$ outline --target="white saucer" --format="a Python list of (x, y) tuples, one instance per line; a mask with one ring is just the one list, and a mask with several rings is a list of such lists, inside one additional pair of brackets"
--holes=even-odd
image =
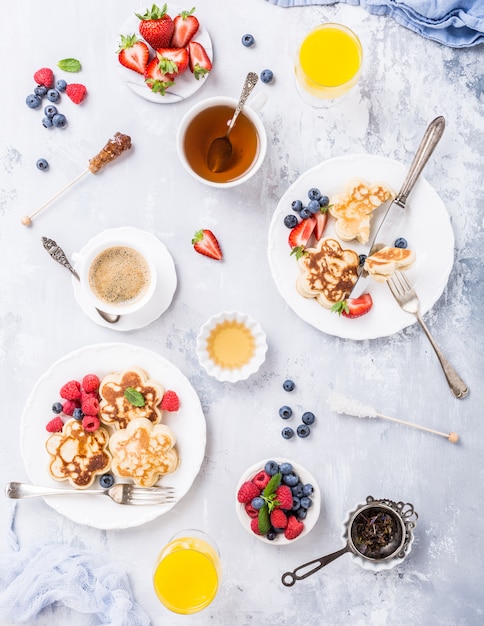
[[(101, 326), (118, 331), (128, 331), (143, 328), (157, 319), (170, 305), (176, 289), (177, 279), (174, 261), (164, 244), (154, 235), (146, 231), (131, 227), (122, 227), (104, 231), (89, 241), (86, 245), (98, 244), (119, 237), (137, 244), (151, 253), (158, 273), (155, 292), (149, 303), (142, 310), (121, 317), (117, 323), (111, 324), (103, 319), (85, 298), (78, 280), (72, 277), (72, 283), (76, 300), (83, 311), (91, 320)], [(83, 248), (77, 255), (82, 256)]]

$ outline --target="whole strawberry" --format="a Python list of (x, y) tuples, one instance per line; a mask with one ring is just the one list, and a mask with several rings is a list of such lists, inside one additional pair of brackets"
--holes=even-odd
[(167, 9), (166, 2), (161, 9), (157, 5), (153, 4), (151, 9), (147, 9), (143, 15), (135, 14), (140, 20), (139, 29), (139, 33), (151, 47), (155, 49), (162, 48), (169, 48), (174, 29), (174, 23), (171, 17), (166, 13)]

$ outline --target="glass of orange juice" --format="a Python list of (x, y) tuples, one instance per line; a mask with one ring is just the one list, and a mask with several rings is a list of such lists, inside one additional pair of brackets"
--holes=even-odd
[(326, 23), (320, 25), (308, 33), (300, 45), (295, 62), (296, 85), (299, 93), (305, 102), (316, 107), (330, 106), (355, 86), (359, 78), (363, 57), (363, 50), (360, 42), (356, 34), (344, 25), (333, 23)]
[(191, 529), (179, 532), (171, 538), (157, 559), (153, 576), (154, 589), (160, 601), (171, 611), (181, 614), (193, 614), (207, 607), (213, 600), (217, 592), (221, 572), (220, 557), (216, 544), (207, 534), (202, 531)]

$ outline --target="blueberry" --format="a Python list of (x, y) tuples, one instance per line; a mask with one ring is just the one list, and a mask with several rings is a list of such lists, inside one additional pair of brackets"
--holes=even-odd
[(300, 503), (301, 507), (307, 510), (308, 509), (312, 506), (312, 501), (309, 497), (305, 496), (306, 497), (301, 498)]
[(250, 47), (254, 45), (255, 44), (255, 40), (252, 34), (244, 34), (241, 39), (242, 43), (245, 47)]
[(322, 195), (319, 199), (319, 201), (320, 207), (324, 207), (328, 206), (329, 202), (329, 200), (328, 196)]
[(270, 476), (273, 476), (278, 473), (279, 469), (279, 467), (278, 463), (272, 460), (269, 460), (265, 465), (264, 469), (266, 473)]
[(309, 483), (308, 483), (304, 485), (303, 486), (303, 492), (304, 496), (310, 496), (313, 494), (314, 490), (313, 486)]
[(252, 507), (257, 510), (260, 510), (264, 504), (264, 500), (260, 497), (255, 497), (251, 502)]
[(113, 486), (114, 484), (114, 478), (112, 474), (106, 473), (101, 476), (99, 480), (100, 486), (105, 489), (107, 489)]
[(306, 207), (304, 207), (300, 212), (300, 214), (301, 218), (306, 219), (312, 216), (312, 214), (310, 210)]
[(290, 439), (294, 436), (294, 432), (293, 429), (289, 427), (285, 427), (282, 431), (281, 433), (283, 438), (286, 439)]
[(284, 225), (288, 228), (292, 229), (293, 228), (298, 224), (298, 220), (296, 216), (297, 215), (291, 214), (285, 216), (284, 221)]
[(307, 514), (307, 509), (305, 509), (301, 507), (296, 512), (296, 517), (300, 520), (302, 520), (306, 518)]
[(293, 211), (300, 212), (303, 207), (303, 204), (301, 200), (297, 199), (292, 202), (291, 207)]
[(45, 115), (49, 118), (53, 118), (58, 112), (57, 108), (53, 105), (47, 105), (44, 109), (44, 111)]
[(314, 200), (319, 201), (322, 195), (319, 189), (315, 188), (311, 188), (308, 192), (308, 197), (310, 200)]
[(64, 114), (56, 113), (52, 119), (53, 125), (54, 127), (61, 128), (63, 127), (67, 124), (67, 120)]
[(263, 83), (271, 83), (274, 77), (273, 72), (269, 69), (265, 69), (260, 73), (260, 78)]
[(34, 90), (34, 94), (42, 98), (43, 97), (45, 96), (47, 92), (47, 88), (43, 85), (38, 85)]
[(295, 511), (299, 509), (301, 505), (301, 502), (299, 497), (295, 496), (293, 496), (293, 504), (291, 510)]
[(362, 266), (363, 266), (367, 258), (367, 255), (365, 254), (360, 254), (359, 257), (359, 265)]
[(46, 117), (42, 119), (42, 125), (46, 128), (51, 128), (53, 127), (53, 123), (51, 118)]
[(307, 425), (311, 425), (314, 423), (315, 419), (315, 415), (311, 412), (308, 411), (308, 412), (303, 413), (302, 418), (302, 422)]
[(55, 84), (56, 89), (60, 92), (66, 91), (65, 90), (67, 86), (67, 82), (63, 79), (58, 79)]
[(285, 462), (280, 464), (279, 470), (282, 475), (286, 475), (292, 472), (293, 472), (293, 468), (292, 464), (288, 462)]
[(319, 213), (321, 208), (319, 202), (316, 200), (310, 200), (308, 203), (307, 208), (310, 212), (311, 214), (315, 214)]
[(401, 237), (400, 237), (396, 239), (395, 244), (394, 242), (395, 247), (404, 249), (407, 248), (408, 244), (405, 238)]
[(303, 491), (303, 484), (299, 481), (295, 486), (291, 487), (291, 491), (293, 495), (299, 498), (300, 498), (304, 495), (305, 495)]
[(41, 158), (37, 160), (36, 165), (37, 168), (44, 171), (48, 169), (49, 165), (46, 159), (45, 158)]
[(31, 94), (26, 97), (26, 103), (29, 108), (37, 108), (41, 106), (41, 99), (38, 95), (34, 94)]
[(284, 381), (283, 385), (283, 389), (288, 392), (292, 392), (293, 391), (295, 387), (295, 383), (292, 380), (288, 379)]
[(282, 419), (289, 419), (292, 415), (292, 409), (289, 407), (285, 405), (286, 406), (282, 406), (279, 410), (279, 414)]
[(77, 420), (82, 420), (82, 419), (84, 416), (84, 414), (81, 408), (75, 408), (73, 412), (72, 417)]
[(58, 92), (57, 89), (49, 89), (46, 94), (47, 99), (52, 102), (56, 102), (59, 100), (60, 96), (59, 90)]
[(297, 476), (294, 472), (290, 472), (292, 473), (287, 474), (282, 477), (282, 482), (287, 485), (287, 486), (292, 487), (296, 486), (298, 484), (299, 480)]
[(61, 403), (59, 402), (55, 402), (52, 406), (52, 411), (57, 414), (59, 414), (62, 412), (63, 408)]
[(304, 424), (300, 424), (297, 428), (297, 435), (301, 438), (305, 438), (309, 436), (310, 432), (310, 428), (308, 425)]
[(271, 541), (273, 541), (276, 537), (276, 533), (274, 529), (270, 529), (266, 535), (266, 538)]

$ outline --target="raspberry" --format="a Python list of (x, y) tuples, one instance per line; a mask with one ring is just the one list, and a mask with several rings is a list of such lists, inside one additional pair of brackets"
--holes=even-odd
[(78, 400), (67, 400), (63, 403), (62, 407), (62, 411), (65, 415), (72, 416), (75, 409), (80, 407), (80, 404)]
[(285, 527), (284, 535), (286, 539), (290, 540), (294, 539), (300, 535), (304, 528), (304, 523), (300, 521), (294, 516), (291, 515), (288, 519), (286, 529)]
[(286, 528), (288, 523), (288, 519), (284, 512), (279, 508), (277, 508), (272, 511), (270, 515), (270, 519), (271, 523), (274, 528), (282, 529)]
[(82, 425), (85, 431), (89, 432), (93, 432), (97, 430), (99, 428), (100, 424), (100, 419), (96, 416), (86, 415), (82, 420)]
[(99, 403), (96, 397), (94, 395), (84, 399), (81, 404), (81, 408), (83, 412), (86, 416), (97, 416), (99, 412)]
[(75, 104), (79, 104), (84, 98), (87, 92), (85, 85), (72, 83), (67, 85), (65, 93)]
[(258, 518), (255, 518), (251, 520), (251, 522), (250, 526), (253, 532), (258, 535), (262, 535), (262, 534), (259, 529)]
[(52, 70), (49, 68), (41, 68), (34, 73), (34, 80), (38, 85), (42, 85), (48, 88), (52, 87), (54, 82), (54, 76)]
[(262, 470), (256, 474), (252, 479), (252, 482), (262, 491), (267, 485), (271, 477), (263, 470)]
[(176, 392), (171, 390), (167, 390), (164, 395), (161, 402), (161, 409), (166, 411), (173, 412), (178, 410), (180, 406), (180, 402)]
[(98, 377), (94, 374), (87, 374), (82, 380), (81, 386), (84, 391), (88, 393), (97, 392), (100, 382)]
[(251, 503), (247, 503), (244, 507), (246, 512), (247, 513), (249, 517), (253, 518), (258, 517), (258, 515), (259, 511), (252, 506)]
[(62, 431), (63, 427), (63, 423), (62, 419), (58, 416), (53, 418), (48, 422), (46, 426), (46, 430), (51, 433), (58, 432)]
[(259, 496), (260, 491), (254, 483), (250, 481), (245, 481), (241, 486), (238, 491), (237, 498), (240, 503), (246, 504), (251, 502), (254, 497)]
[(74, 380), (71, 380), (62, 387), (60, 391), (60, 395), (63, 399), (70, 400), (75, 400), (80, 398), (81, 394), (80, 383)]
[(293, 507), (293, 502), (292, 493), (290, 487), (286, 485), (280, 485), (276, 490), (276, 497), (279, 502), (279, 507), (283, 509), (289, 510)]

